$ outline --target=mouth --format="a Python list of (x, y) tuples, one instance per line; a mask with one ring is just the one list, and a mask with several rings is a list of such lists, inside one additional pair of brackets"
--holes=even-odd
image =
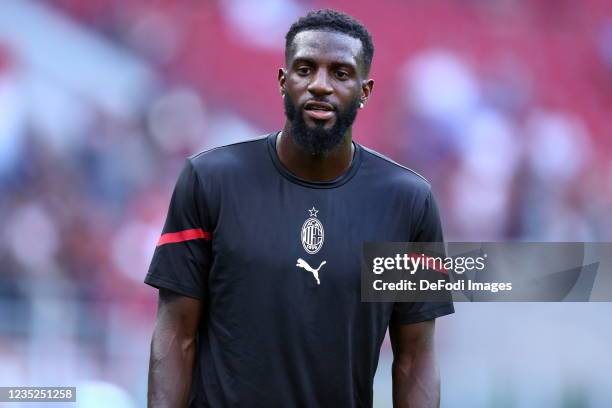
[(313, 101), (309, 101), (304, 105), (304, 109), (305, 113), (313, 119), (317, 120), (324, 121), (331, 119), (335, 114), (335, 110), (332, 104), (323, 102)]

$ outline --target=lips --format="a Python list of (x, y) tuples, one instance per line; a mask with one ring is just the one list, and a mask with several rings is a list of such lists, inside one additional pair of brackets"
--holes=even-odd
[(308, 116), (314, 119), (319, 120), (327, 120), (335, 115), (334, 110), (335, 112), (334, 106), (330, 104), (325, 102), (313, 101), (308, 101), (304, 106), (304, 110)]

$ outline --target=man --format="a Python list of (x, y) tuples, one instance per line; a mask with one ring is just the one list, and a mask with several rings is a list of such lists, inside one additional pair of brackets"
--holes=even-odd
[(149, 407), (372, 407), (372, 386), (381, 344), (389, 326), (394, 354), (393, 375), (393, 400), (397, 407), (434, 407), (439, 405), (439, 381), (433, 346), (434, 318), (454, 312), (452, 303), (366, 303), (360, 301), (360, 260), (363, 241), (442, 241), (440, 221), (428, 182), (415, 173), (352, 141), (351, 127), (359, 108), (365, 107), (374, 85), (368, 75), (373, 54), (372, 38), (361, 24), (346, 15), (329, 9), (309, 13), (292, 25), (286, 37), (285, 68), (279, 70), (278, 79), (287, 119), (282, 130), (258, 139), (222, 147), (192, 156), (187, 161), (173, 193), (167, 219), (145, 282), (160, 289), (157, 321), (152, 341), (149, 380)]

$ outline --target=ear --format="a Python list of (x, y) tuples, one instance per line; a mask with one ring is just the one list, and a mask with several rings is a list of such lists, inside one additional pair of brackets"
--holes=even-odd
[(286, 70), (283, 68), (279, 68), (278, 75), (279, 90), (281, 95), (284, 96), (286, 92), (285, 88), (286, 80)]
[(364, 105), (365, 104), (371, 95), (373, 89), (374, 83), (373, 79), (368, 79), (363, 81), (362, 82), (361, 97), (361, 101)]

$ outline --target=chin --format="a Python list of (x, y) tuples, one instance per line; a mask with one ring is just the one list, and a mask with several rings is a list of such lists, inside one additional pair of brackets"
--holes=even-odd
[(306, 115), (304, 115), (304, 122), (309, 130), (313, 130), (314, 131), (323, 129), (324, 130), (331, 130), (334, 126), (336, 122), (335, 118), (327, 121), (317, 121), (311, 118)]
[(319, 123), (316, 123), (312, 124), (307, 124), (308, 129), (312, 131), (323, 130), (327, 131), (331, 130), (334, 126), (334, 123), (325, 123), (317, 124)]

